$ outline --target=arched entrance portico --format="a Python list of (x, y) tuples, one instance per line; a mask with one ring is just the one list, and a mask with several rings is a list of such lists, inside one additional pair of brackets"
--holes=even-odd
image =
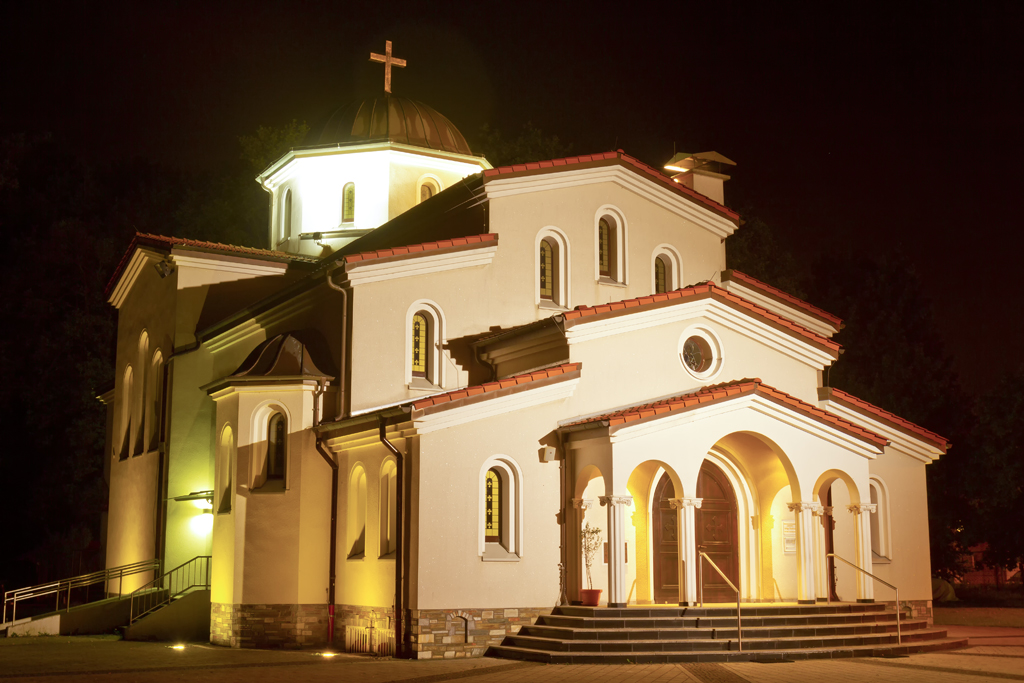
[[(695, 529), (697, 550), (703, 550), (736, 586), (739, 582), (738, 575), (740, 547), (738, 542), (737, 511), (735, 492), (724, 472), (710, 461), (705, 461), (701, 468), (697, 482), (697, 497), (702, 500), (701, 507), (695, 510)], [(660, 478), (652, 502), (652, 535), (653, 595), (655, 603), (676, 603), (679, 595), (677, 514), (669, 502), (676, 495), (673, 485), (667, 473)], [(722, 577), (704, 561), (701, 584), (703, 599), (708, 602), (734, 601), (735, 594)]]

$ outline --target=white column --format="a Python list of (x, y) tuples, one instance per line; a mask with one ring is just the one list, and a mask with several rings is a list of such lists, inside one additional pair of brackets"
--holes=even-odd
[(796, 513), (797, 531), (798, 592), (798, 602), (802, 604), (810, 604), (816, 602), (815, 591), (815, 577), (816, 559), (814, 553), (815, 525), (814, 518), (814, 511), (822, 508), (821, 504), (816, 502), (798, 502), (788, 504), (789, 510)]
[(832, 525), (832, 506), (822, 506), (820, 510), (812, 511), (817, 520), (815, 542), (816, 574), (816, 601), (825, 601), (829, 598), (830, 584), (830, 577), (828, 569), (826, 534), (828, 533), (828, 525)]
[[(870, 514), (875, 513), (877, 508), (877, 504), (855, 504), (847, 506), (849, 511), (855, 515), (856, 545), (856, 564), (867, 572), (871, 572), (873, 568), (873, 561), (871, 551), (871, 537)], [(858, 576), (857, 587), (858, 602), (873, 602), (873, 579), (862, 572), (856, 572)]]
[(572, 577), (572, 584), (566, 586), (567, 592), (570, 596), (575, 595), (576, 600), (580, 599), (579, 590), (585, 586), (583, 574), (586, 568), (582, 559), (582, 550), (580, 542), (580, 535), (585, 519), (586, 511), (594, 506), (594, 500), (590, 499), (574, 498), (572, 501), (574, 509), (572, 516), (574, 522), (570, 527), (570, 532), (568, 536), (570, 549), (567, 555), (567, 578)]
[(695, 517), (695, 510), (701, 507), (702, 498), (674, 498), (669, 500), (671, 508), (677, 511), (677, 542), (679, 601), (679, 606), (693, 606), (698, 604), (697, 578), (697, 565), (699, 560), (696, 544)]
[(625, 592), (625, 537), (624, 508), (632, 505), (632, 496), (603, 496), (599, 498), (601, 505), (608, 507), (608, 523), (607, 527), (609, 549), (608, 568), (608, 596), (607, 603), (608, 607), (625, 607), (627, 596)]

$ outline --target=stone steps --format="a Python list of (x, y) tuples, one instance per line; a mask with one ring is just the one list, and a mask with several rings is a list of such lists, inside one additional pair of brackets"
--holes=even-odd
[(949, 639), (945, 630), (930, 628), (924, 620), (900, 621), (902, 643), (897, 642), (896, 613), (879, 604), (836, 604), (799, 606), (751, 606), (742, 608), (743, 652), (738, 651), (735, 610), (727, 607), (661, 607), (618, 609), (562, 606), (489, 649), (487, 655), (512, 659), (552, 663), (638, 663), (716, 661), (756, 661), (768, 658), (799, 659), (829, 657), (882, 656), (967, 646), (966, 640)]

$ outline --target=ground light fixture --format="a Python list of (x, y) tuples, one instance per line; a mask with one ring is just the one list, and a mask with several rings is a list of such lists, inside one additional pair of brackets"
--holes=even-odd
[(176, 650), (181, 651), (186, 649), (186, 646), (183, 644), (176, 644), (168, 647), (173, 650)]

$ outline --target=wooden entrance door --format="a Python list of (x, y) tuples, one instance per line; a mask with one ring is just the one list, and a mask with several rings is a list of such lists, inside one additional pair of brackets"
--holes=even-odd
[(670, 508), (669, 499), (675, 497), (674, 487), (668, 475), (664, 474), (656, 487), (652, 508), (653, 556), (653, 598), (656, 603), (677, 603), (679, 594), (678, 587), (678, 546), (677, 513)]
[[(704, 551), (734, 584), (738, 586), (738, 555), (736, 498), (732, 486), (721, 469), (706, 460), (700, 471), (697, 484), (697, 497), (702, 499), (702, 506), (695, 511), (696, 540), (698, 549)], [(701, 565), (704, 602), (734, 602), (737, 595), (706, 560), (700, 560)]]

